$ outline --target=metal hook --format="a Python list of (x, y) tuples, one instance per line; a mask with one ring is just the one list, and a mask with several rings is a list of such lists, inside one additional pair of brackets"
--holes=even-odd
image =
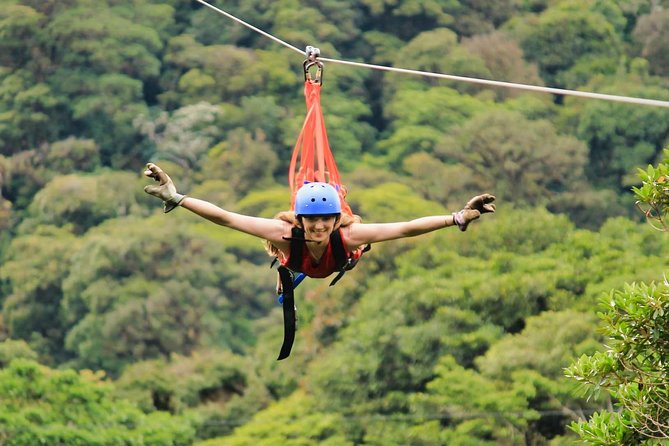
[[(305, 81), (315, 84), (322, 85), (323, 70), (324, 66), (322, 62), (316, 58), (320, 55), (320, 49), (312, 46), (307, 46), (306, 49), (305, 54), (307, 58), (303, 61), (304, 77)], [(309, 70), (315, 66), (317, 67), (315, 75), (313, 78)]]

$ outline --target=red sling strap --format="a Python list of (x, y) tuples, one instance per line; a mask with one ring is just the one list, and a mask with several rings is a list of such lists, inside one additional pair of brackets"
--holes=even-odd
[[(294, 209), (296, 192), (306, 182), (325, 182), (331, 184), (338, 191), (342, 207), (342, 212), (352, 215), (352, 210), (345, 200), (346, 190), (342, 185), (339, 173), (329, 144), (320, 101), (320, 94), (322, 81), (323, 64), (317, 60), (315, 55), (307, 52), (308, 59), (304, 61), (305, 84), (304, 90), (307, 112), (304, 122), (293, 151), (289, 169), (289, 184), (291, 188), (291, 209)], [(315, 78), (312, 78), (309, 68), (314, 66), (318, 68)], [(296, 167), (299, 156), (299, 168)]]

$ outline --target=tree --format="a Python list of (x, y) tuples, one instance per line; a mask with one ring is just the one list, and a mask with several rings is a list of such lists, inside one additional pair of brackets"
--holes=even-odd
[(266, 387), (256, 374), (252, 358), (246, 358), (227, 352), (220, 352), (213, 350), (200, 350), (189, 356), (173, 355), (168, 359), (159, 359), (137, 362), (127, 367), (115, 383), (113, 396), (135, 403), (146, 413), (153, 413), (163, 411), (181, 415), (190, 420), (197, 433), (198, 438), (203, 439), (230, 434), (237, 427), (245, 423), (256, 412), (270, 403), (271, 399)]
[(449, 132), (455, 127), (461, 125), (473, 116), (484, 111), (491, 103), (462, 94), (451, 88), (436, 86), (428, 90), (413, 89), (409, 88), (399, 90), (388, 102), (384, 110), (385, 117), (390, 122), (385, 138), (378, 141), (377, 148), (384, 157), (385, 162), (393, 166), (399, 166), (403, 159), (411, 154), (423, 152), (434, 153), (445, 132)]
[(648, 60), (651, 74), (660, 75), (665, 76), (669, 74), (669, 59), (667, 56), (669, 49), (667, 42), (669, 42), (669, 10), (657, 9), (650, 14), (640, 17), (633, 34), (635, 40), (641, 47), (641, 56)]
[(187, 420), (164, 412), (156, 412), (145, 416), (135, 405), (124, 400), (116, 399), (111, 396), (112, 385), (104, 381), (104, 375), (85, 371), (78, 373), (73, 370), (51, 370), (30, 360), (16, 359), (0, 370), (0, 399), (3, 403), (0, 407), (0, 443), (7, 446), (30, 446), (38, 444), (56, 444), (67, 446), (89, 445), (94, 446), (113, 446), (121, 443), (128, 446), (140, 446), (149, 444), (157, 446), (186, 446), (192, 444), (195, 432)]
[(18, 229), (26, 233), (30, 232), (30, 228), (44, 224), (52, 224), (56, 226), (69, 226), (75, 234), (80, 234), (110, 218), (119, 217), (140, 213), (141, 209), (138, 204), (138, 191), (140, 184), (136, 176), (128, 172), (109, 171), (95, 175), (88, 174), (84, 175), (77, 174), (57, 176), (39, 191), (28, 208), (27, 214)]
[(22, 340), (18, 340), (6, 339), (0, 343), (0, 368), (5, 368), (15, 359), (20, 358), (32, 360), (36, 361), (38, 356), (36, 352), (32, 350), (26, 342)]
[[(603, 14), (593, 6), (597, 2), (564, 1), (546, 10), (523, 25), (517, 22), (513, 24), (525, 54), (530, 61), (538, 64), (541, 76), (549, 86), (575, 88), (585, 83), (581, 78), (570, 76), (569, 71), (582, 63), (591, 65), (590, 76), (598, 72), (613, 72), (623, 51), (621, 36), (612, 22), (615, 20)], [(618, 10), (618, 14), (622, 17), (622, 12)]]
[[(669, 438), (669, 370), (666, 365), (669, 361), (669, 280), (665, 277), (664, 281), (647, 283), (639, 282), (628, 283), (602, 297), (600, 304), (601, 308), (602, 330), (607, 338), (607, 350), (588, 356), (583, 356), (566, 370), (567, 375), (584, 384), (585, 390), (592, 395), (606, 390), (616, 400), (620, 409), (616, 411), (599, 411), (588, 420), (574, 423), (571, 427), (588, 443), (594, 445), (645, 445), (664, 444)], [(638, 200), (639, 207), (651, 223), (657, 223), (662, 231), (669, 232), (665, 222), (669, 208), (669, 156), (661, 163), (638, 171), (643, 186), (633, 189)]]
[(583, 143), (572, 137), (559, 135), (550, 122), (545, 120), (528, 120), (516, 112), (496, 110), (477, 115), (450, 136), (444, 137), (437, 151), (446, 161), (457, 162), (480, 179), (479, 188), (495, 191), (496, 195), (504, 200), (533, 205), (547, 205), (551, 199), (568, 190), (582, 179), (588, 150)]
[(273, 174), (278, 164), (278, 158), (267, 143), (261, 131), (252, 136), (242, 129), (230, 132), (226, 141), (219, 144), (210, 150), (204, 168), (208, 175), (226, 179), (234, 190), (240, 195), (244, 195), (253, 189), (263, 189), (274, 185)]
[[(247, 319), (265, 311), (263, 302), (272, 279), (264, 253), (262, 267), (233, 255), (233, 251), (247, 252), (249, 247), (228, 240), (227, 232), (209, 223), (189, 220), (192, 216), (178, 211), (168, 225), (162, 212), (146, 220), (133, 216), (108, 220), (87, 232), (80, 246), (71, 256), (66, 278), (62, 285), (61, 317), (68, 328), (64, 346), (75, 358), (72, 363), (81, 367), (102, 368), (115, 375), (124, 365), (142, 359), (167, 358), (173, 353), (187, 355), (202, 347), (218, 347), (239, 352), (254, 339)], [(262, 252), (261, 244), (247, 236), (240, 234), (250, 240), (257, 256)], [(267, 282), (257, 279), (265, 275)]]
[[(636, 166), (654, 162), (662, 152), (662, 148), (669, 134), (669, 112), (665, 109), (654, 107), (634, 107), (624, 104), (602, 101), (592, 101), (582, 105), (576, 126), (576, 136), (588, 144), (589, 152), (586, 172), (589, 182), (597, 187), (605, 187), (626, 191), (631, 185), (636, 183), (633, 173)], [(668, 100), (669, 96), (665, 89), (651, 81), (640, 87), (641, 79), (629, 78), (629, 80), (610, 83), (607, 92), (639, 97), (645, 97)], [(573, 107), (580, 109), (581, 105), (573, 103)]]
[[(486, 34), (480, 34), (462, 40), (462, 45), (470, 51), (480, 57), (485, 63), (491, 74), (491, 79), (533, 85), (540, 85), (544, 84), (539, 75), (537, 65), (525, 61), (523, 52), (518, 43), (510, 37), (508, 33), (497, 31)], [(496, 99), (503, 99), (516, 96), (523, 93), (513, 89), (505, 88), (500, 88), (495, 90)]]
[(62, 284), (69, 267), (68, 259), (77, 248), (79, 241), (69, 230), (50, 226), (39, 226), (27, 235), (14, 238), (9, 245), (3, 259), (3, 264), (0, 270), (0, 278), (6, 285), (6, 294), (1, 296), (3, 320), (8, 337), (17, 340), (21, 339), (29, 342), (31, 348), (40, 354), (40, 359), (46, 364), (62, 362), (65, 358), (62, 346), (66, 331), (60, 316), (60, 308), (62, 297)]
[(183, 107), (171, 113), (161, 112), (157, 117), (152, 118), (142, 114), (135, 119), (135, 125), (155, 147), (154, 156), (160, 159), (166, 159), (176, 163), (185, 169), (194, 169), (206, 153), (222, 136), (220, 127), (224, 117), (221, 107), (205, 102), (201, 102), (196, 104)]

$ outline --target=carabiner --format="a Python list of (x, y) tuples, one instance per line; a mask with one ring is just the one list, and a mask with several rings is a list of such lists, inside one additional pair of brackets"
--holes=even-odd
[[(303, 63), (304, 75), (305, 82), (309, 82), (313, 84), (322, 85), (323, 70), (324, 66), (322, 62), (316, 58), (320, 55), (320, 49), (311, 46), (307, 46), (305, 52), (306, 58)], [(309, 70), (315, 66), (317, 71), (313, 77)]]

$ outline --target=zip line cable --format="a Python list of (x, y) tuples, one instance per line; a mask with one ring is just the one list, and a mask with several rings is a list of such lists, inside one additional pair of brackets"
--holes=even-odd
[(262, 35), (288, 48), (301, 54), (305, 52), (266, 32), (216, 7), (202, 0), (195, 0), (205, 6), (217, 12)]
[[(334, 63), (383, 71), (437, 78), (498, 87), (510, 88), (543, 93), (567, 96), (571, 96), (650, 106), (669, 108), (669, 101), (658, 100), (624, 96), (583, 91), (537, 86), (533, 85), (468, 77), (393, 67), (323, 57), (319, 56), (318, 60)], [(199, 3), (264, 36), (304, 56), (305, 52), (290, 44), (240, 19), (225, 11), (210, 4), (203, 0), (195, 0)]]

